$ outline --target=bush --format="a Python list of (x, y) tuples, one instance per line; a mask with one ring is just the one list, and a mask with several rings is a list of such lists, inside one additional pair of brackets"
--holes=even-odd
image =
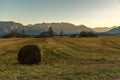
[(20, 64), (38, 64), (41, 60), (41, 54), (42, 56), (41, 51), (41, 50), (38, 46), (34, 45), (27, 45), (23, 47), (22, 47), (18, 53), (18, 60)]
[(74, 38), (78, 36), (75, 34), (73, 34), (69, 37)]
[(99, 36), (95, 33), (90, 31), (91, 32), (86, 32), (84, 31), (80, 33), (80, 37), (97, 37)]

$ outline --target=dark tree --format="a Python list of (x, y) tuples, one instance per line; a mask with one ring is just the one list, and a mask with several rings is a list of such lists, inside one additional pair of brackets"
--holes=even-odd
[(69, 37), (73, 38), (77, 37), (77, 34), (73, 34)]
[(36, 37), (38, 38), (47, 38), (48, 37), (48, 33), (45, 31), (41, 32), (43, 33), (39, 33), (41, 34)]
[(26, 36), (24, 28), (21, 32), (21, 33), (24, 39), (25, 35)]
[(55, 34), (52, 27), (49, 27), (47, 31), (44, 31), (40, 33), (41, 34), (36, 37), (38, 38), (44, 38), (53, 37)]
[(89, 32), (83, 31), (80, 33), (80, 37), (97, 37), (99, 36), (95, 33), (91, 31)]
[(54, 36), (54, 32), (52, 27), (49, 27), (48, 32), (47, 30), (48, 36), (49, 37), (50, 37)]
[(61, 39), (63, 36), (63, 30), (61, 30), (60, 35)]

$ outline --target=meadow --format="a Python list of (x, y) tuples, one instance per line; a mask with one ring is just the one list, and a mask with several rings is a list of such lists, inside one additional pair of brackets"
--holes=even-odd
[[(106, 37), (102, 36), (104, 37), (90, 38), (66, 38), (68, 37), (60, 38), (5, 38), (0, 38), (0, 80), (120, 80), (120, 36), (110, 36)], [(17, 60), (18, 51), (24, 46), (29, 44), (34, 44), (39, 46), (42, 50), (43, 55), (42, 57), (42, 61), (37, 65), (20, 65)]]

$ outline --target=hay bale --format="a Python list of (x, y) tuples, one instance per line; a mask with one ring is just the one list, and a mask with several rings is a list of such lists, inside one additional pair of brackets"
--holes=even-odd
[(20, 64), (38, 64), (41, 60), (41, 54), (42, 56), (41, 51), (41, 50), (38, 46), (34, 45), (27, 45), (23, 47), (22, 47), (18, 53), (18, 60)]

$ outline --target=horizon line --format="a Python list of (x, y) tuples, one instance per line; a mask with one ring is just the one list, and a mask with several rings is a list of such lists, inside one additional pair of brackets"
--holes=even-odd
[(83, 25), (89, 28), (106, 28), (119, 27), (118, 25), (110, 26), (96, 26), (98, 27), (87, 26), (84, 24), (75, 24), (71, 22), (65, 22), (67, 21), (63, 22), (44, 22), (46, 21), (41, 22), (31, 23), (25, 24), (21, 22), (17, 21), (10, 20), (6, 21), (8, 20), (2, 20), (4, 21), (0, 21), (1, 22), (10, 22), (19, 23), (25, 26), (38, 24), (49, 23), (47, 24), (52, 23), (67, 23), (77, 26)]

